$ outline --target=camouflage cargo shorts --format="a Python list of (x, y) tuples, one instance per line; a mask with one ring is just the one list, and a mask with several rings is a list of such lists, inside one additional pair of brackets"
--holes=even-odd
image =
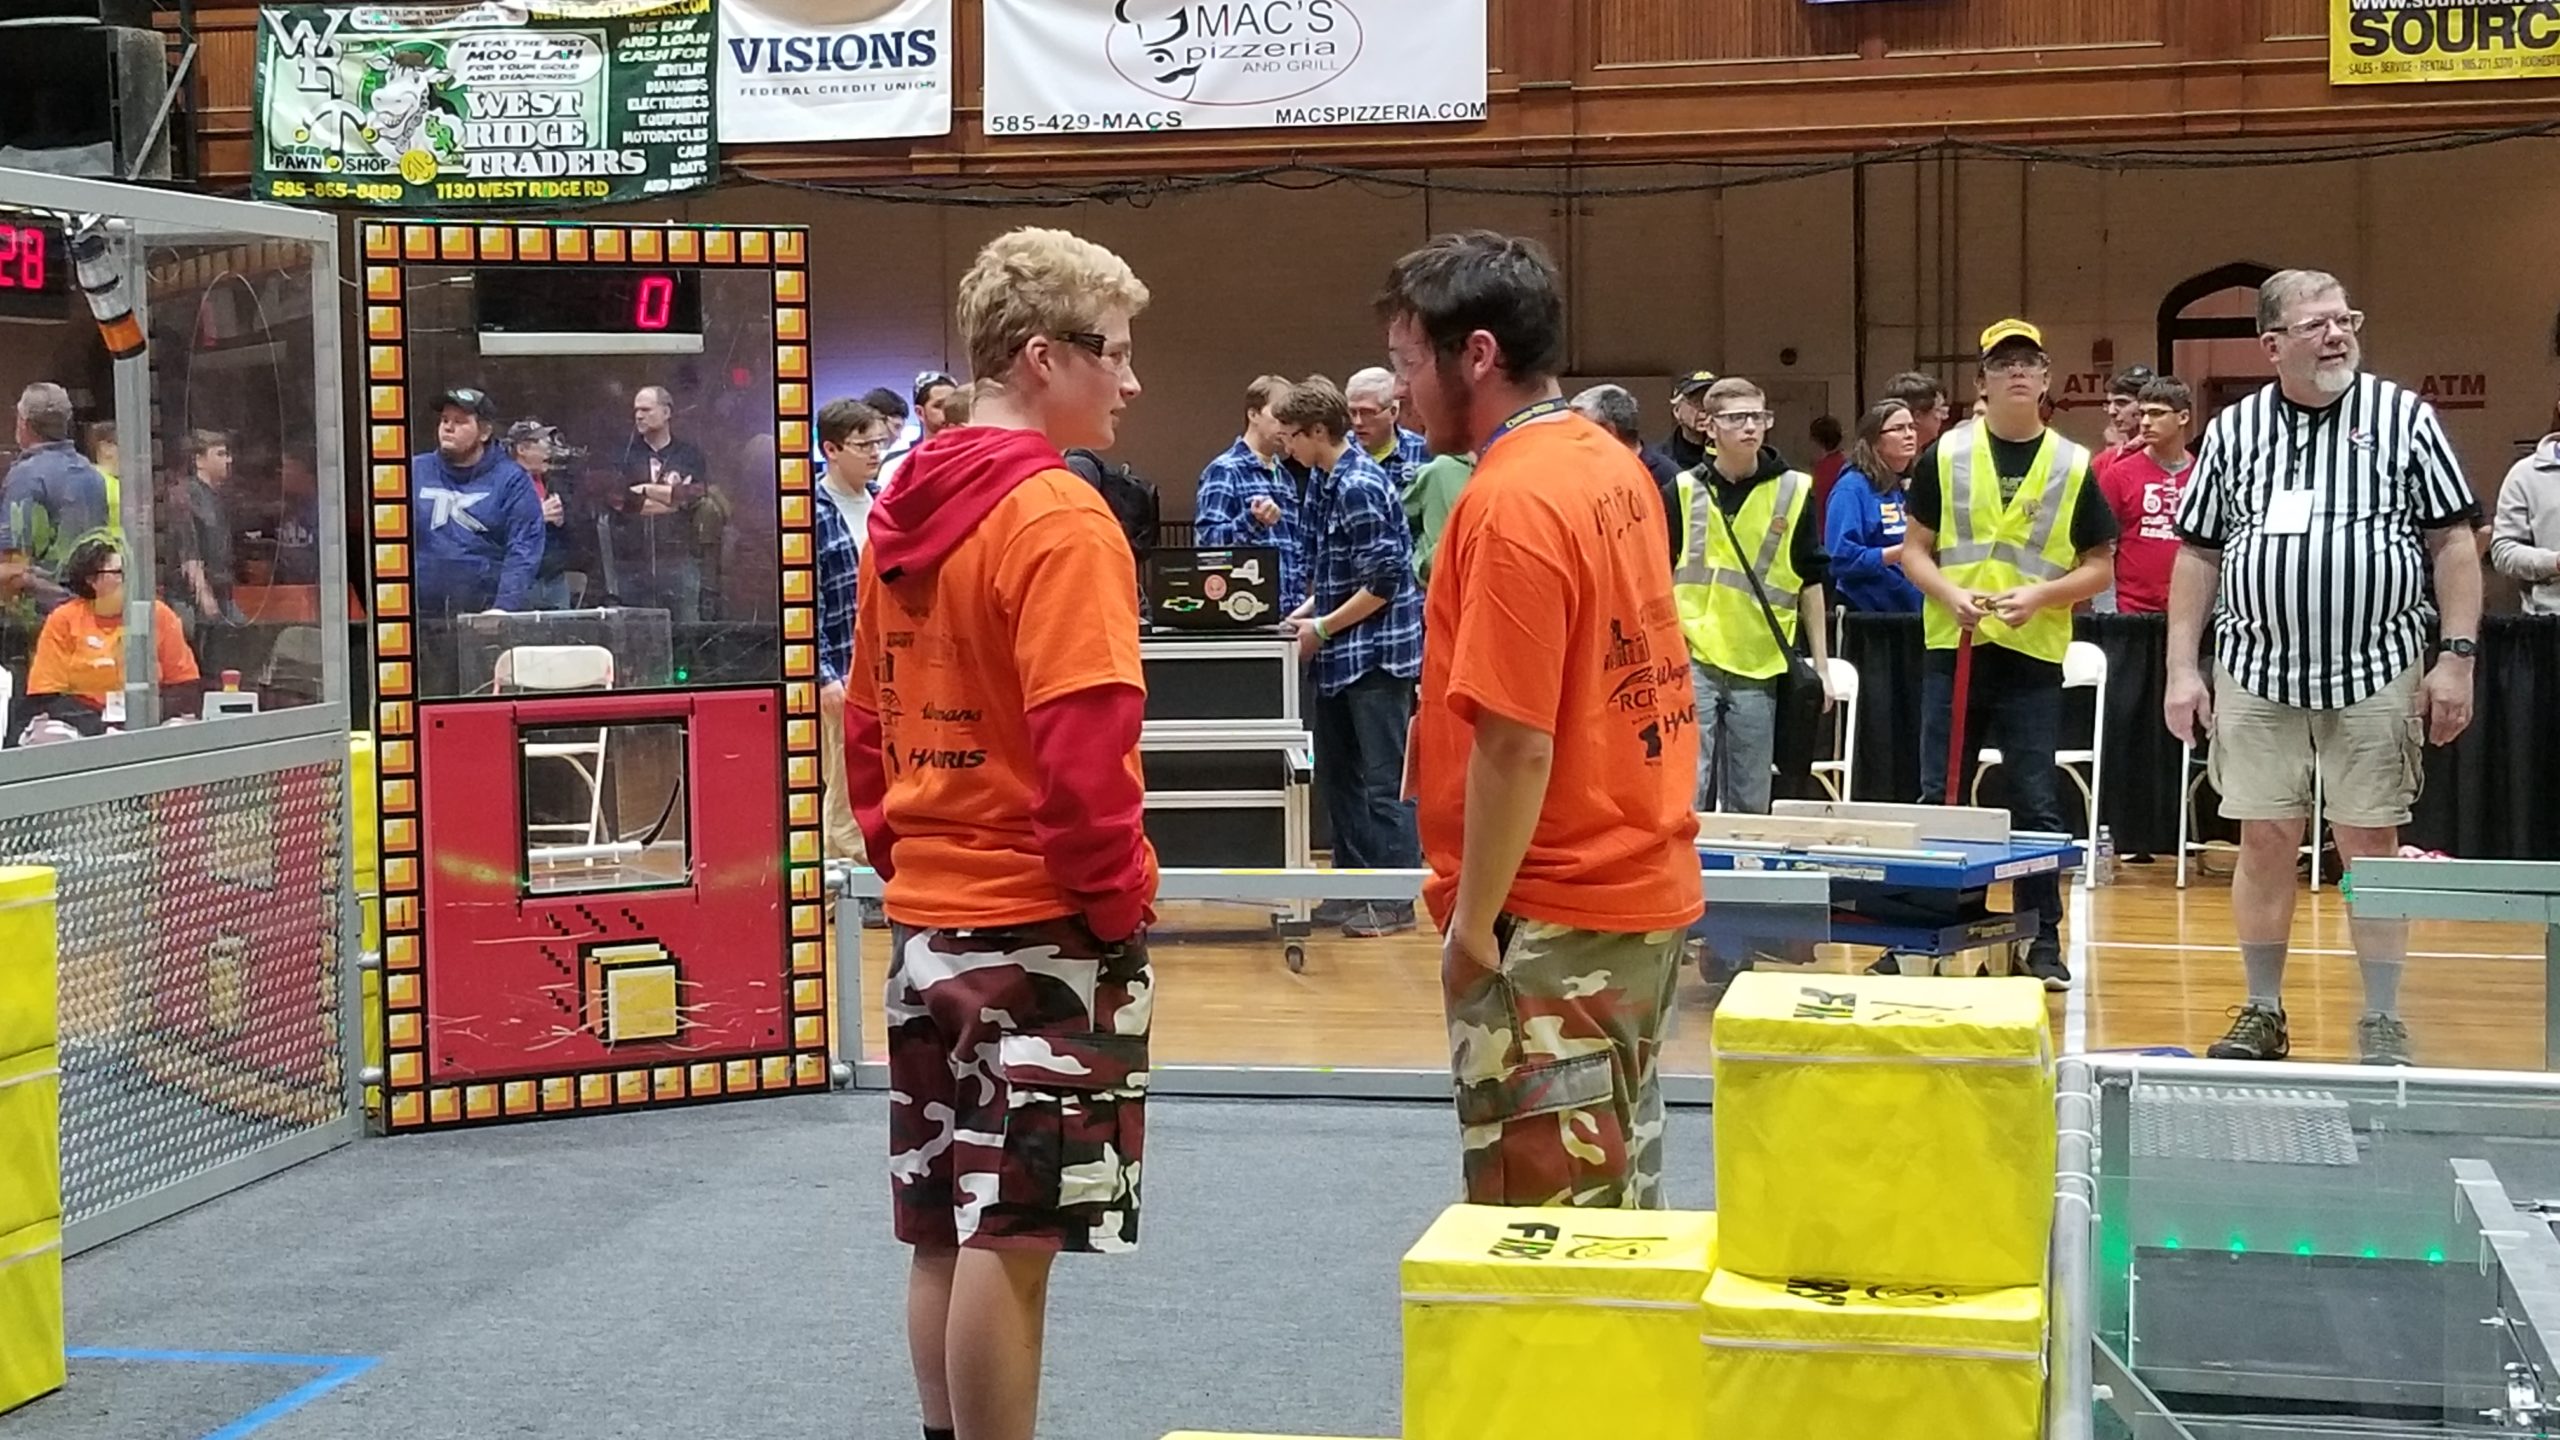
[(982, 930), (893, 929), (894, 956), (885, 993), (891, 1093), (890, 1149), (896, 1234), (910, 1245), (1099, 1252), (1132, 1250), (1137, 1238), (1153, 976), (1143, 939), (1112, 945), (1097, 940), (1077, 918)]
[(1660, 1209), (1665, 1203), (1662, 1186), (1664, 1121), (1657, 1061), (1676, 986), (1683, 936), (1678, 930), (1630, 934), (1587, 931), (1506, 915), (1496, 926), (1502, 954), (1498, 967), (1458, 978), (1446, 997), (1467, 1201), (1482, 1205)]

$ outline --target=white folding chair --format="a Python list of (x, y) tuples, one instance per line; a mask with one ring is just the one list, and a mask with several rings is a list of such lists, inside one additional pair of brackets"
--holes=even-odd
[[(500, 692), (556, 692), (612, 687), (615, 672), (612, 653), (603, 646), (519, 646), (502, 653), (496, 665), (496, 685)], [(589, 795), (585, 822), (527, 822), (528, 833), (577, 836), (575, 843), (593, 847), (606, 843), (602, 801), (602, 780), (607, 764), (610, 728), (598, 726), (591, 739), (529, 743), (523, 747), (525, 758), (563, 761), (577, 772)]]
[[(2196, 839), (2194, 815), (2197, 793), (2206, 779), (2206, 770), (2197, 760), (2194, 746), (2182, 745), (2176, 888), (2187, 888), (2190, 857), (2208, 850), (2209, 843)], [(2301, 854), (2310, 861), (2311, 888), (2315, 894), (2322, 888), (2325, 859), (2323, 842), (2325, 802), (2325, 784), (2315, 765), (2313, 808)]]
[(1858, 740), (1859, 674), (1853, 663), (1833, 655), (1827, 661), (1827, 671), (1836, 701), (1830, 720), (1834, 727), (1834, 758), (1816, 761), (1810, 767), (1811, 773), (1836, 802), (1853, 799), (1854, 767)]
[[(2056, 750), (2055, 764), (2083, 794), (2086, 826), (2082, 836), (2094, 846), (2099, 822), (2109, 674), (2106, 652), (2094, 643), (2076, 640), (2069, 645), (2063, 663), (2063, 689), (2093, 689), (2094, 715), (2089, 748)], [(1972, 784), (1972, 799), (1978, 804), (1984, 777), (1991, 768), (2004, 762), (2000, 750), (1988, 746), (1979, 752), (1977, 769)]]

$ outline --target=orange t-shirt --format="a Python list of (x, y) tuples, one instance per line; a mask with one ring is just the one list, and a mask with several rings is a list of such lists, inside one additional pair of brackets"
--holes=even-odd
[[(74, 598), (51, 611), (39, 636), (31, 662), (27, 687), (29, 695), (67, 694), (77, 696), (96, 708), (103, 708), (106, 695), (125, 686), (122, 615), (102, 616), (92, 605)], [(197, 663), (184, 639), (180, 620), (165, 603), (155, 602), (156, 683), (163, 686), (192, 682), (200, 678)]]
[(1473, 723), (1485, 712), (1547, 733), (1555, 741), (1552, 777), (1534, 834), (1504, 909), (1534, 920), (1605, 932), (1638, 932), (1683, 927), (1703, 911), (1693, 797), (1698, 738), (1686, 647), (1678, 624), (1658, 490), (1632, 451), (1583, 417), (1569, 414), (1524, 425), (1500, 440), (1469, 478), (1448, 518), (1427, 599), (1425, 656), (1416, 727), (1416, 780), (1421, 836), (1432, 873), (1424, 898), (1445, 925), (1456, 897)]
[[(1120, 683), (1143, 691), (1135, 569), (1126, 538), (1095, 489), (1070, 471), (1052, 468), (1021, 482), (929, 573), (891, 586), (866, 562), (858, 586), (855, 656), (847, 682), (851, 701), (880, 715), (888, 824), (898, 837), (884, 904), (904, 924), (939, 928), (992, 927), (1056, 918), (1081, 911), (1049, 877), (1031, 823), (1039, 783), (1026, 711), (1080, 691)], [(1125, 761), (1133, 778), (1143, 778), (1134, 746)], [(1149, 845), (1145, 866), (1151, 883), (1157, 863)]]

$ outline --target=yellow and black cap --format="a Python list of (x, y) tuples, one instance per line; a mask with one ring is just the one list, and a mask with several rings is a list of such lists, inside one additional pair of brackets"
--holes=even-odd
[(1980, 337), (1980, 358), (1987, 362), (1998, 352), (2026, 349), (2041, 356), (2047, 352), (2040, 328), (2022, 319), (2008, 318), (1996, 322), (1984, 330)]

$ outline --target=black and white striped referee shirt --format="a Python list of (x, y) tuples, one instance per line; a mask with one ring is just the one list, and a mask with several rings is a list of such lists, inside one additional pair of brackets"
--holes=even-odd
[[(2479, 521), (2479, 507), (2433, 407), (2409, 389), (2367, 373), (2335, 403), (2315, 410), (2285, 399), (2276, 383), (2220, 412), (2209, 424), (2176, 522), (2182, 539), (2224, 556), (2214, 631), (2217, 659), (2246, 690), (2277, 703), (2307, 709), (2342, 709), (2374, 694), (2423, 657), (2434, 615), (2424, 531)], [(2278, 490), (2311, 490), (2310, 523), (2304, 534), (2269, 534), (2267, 520)]]

